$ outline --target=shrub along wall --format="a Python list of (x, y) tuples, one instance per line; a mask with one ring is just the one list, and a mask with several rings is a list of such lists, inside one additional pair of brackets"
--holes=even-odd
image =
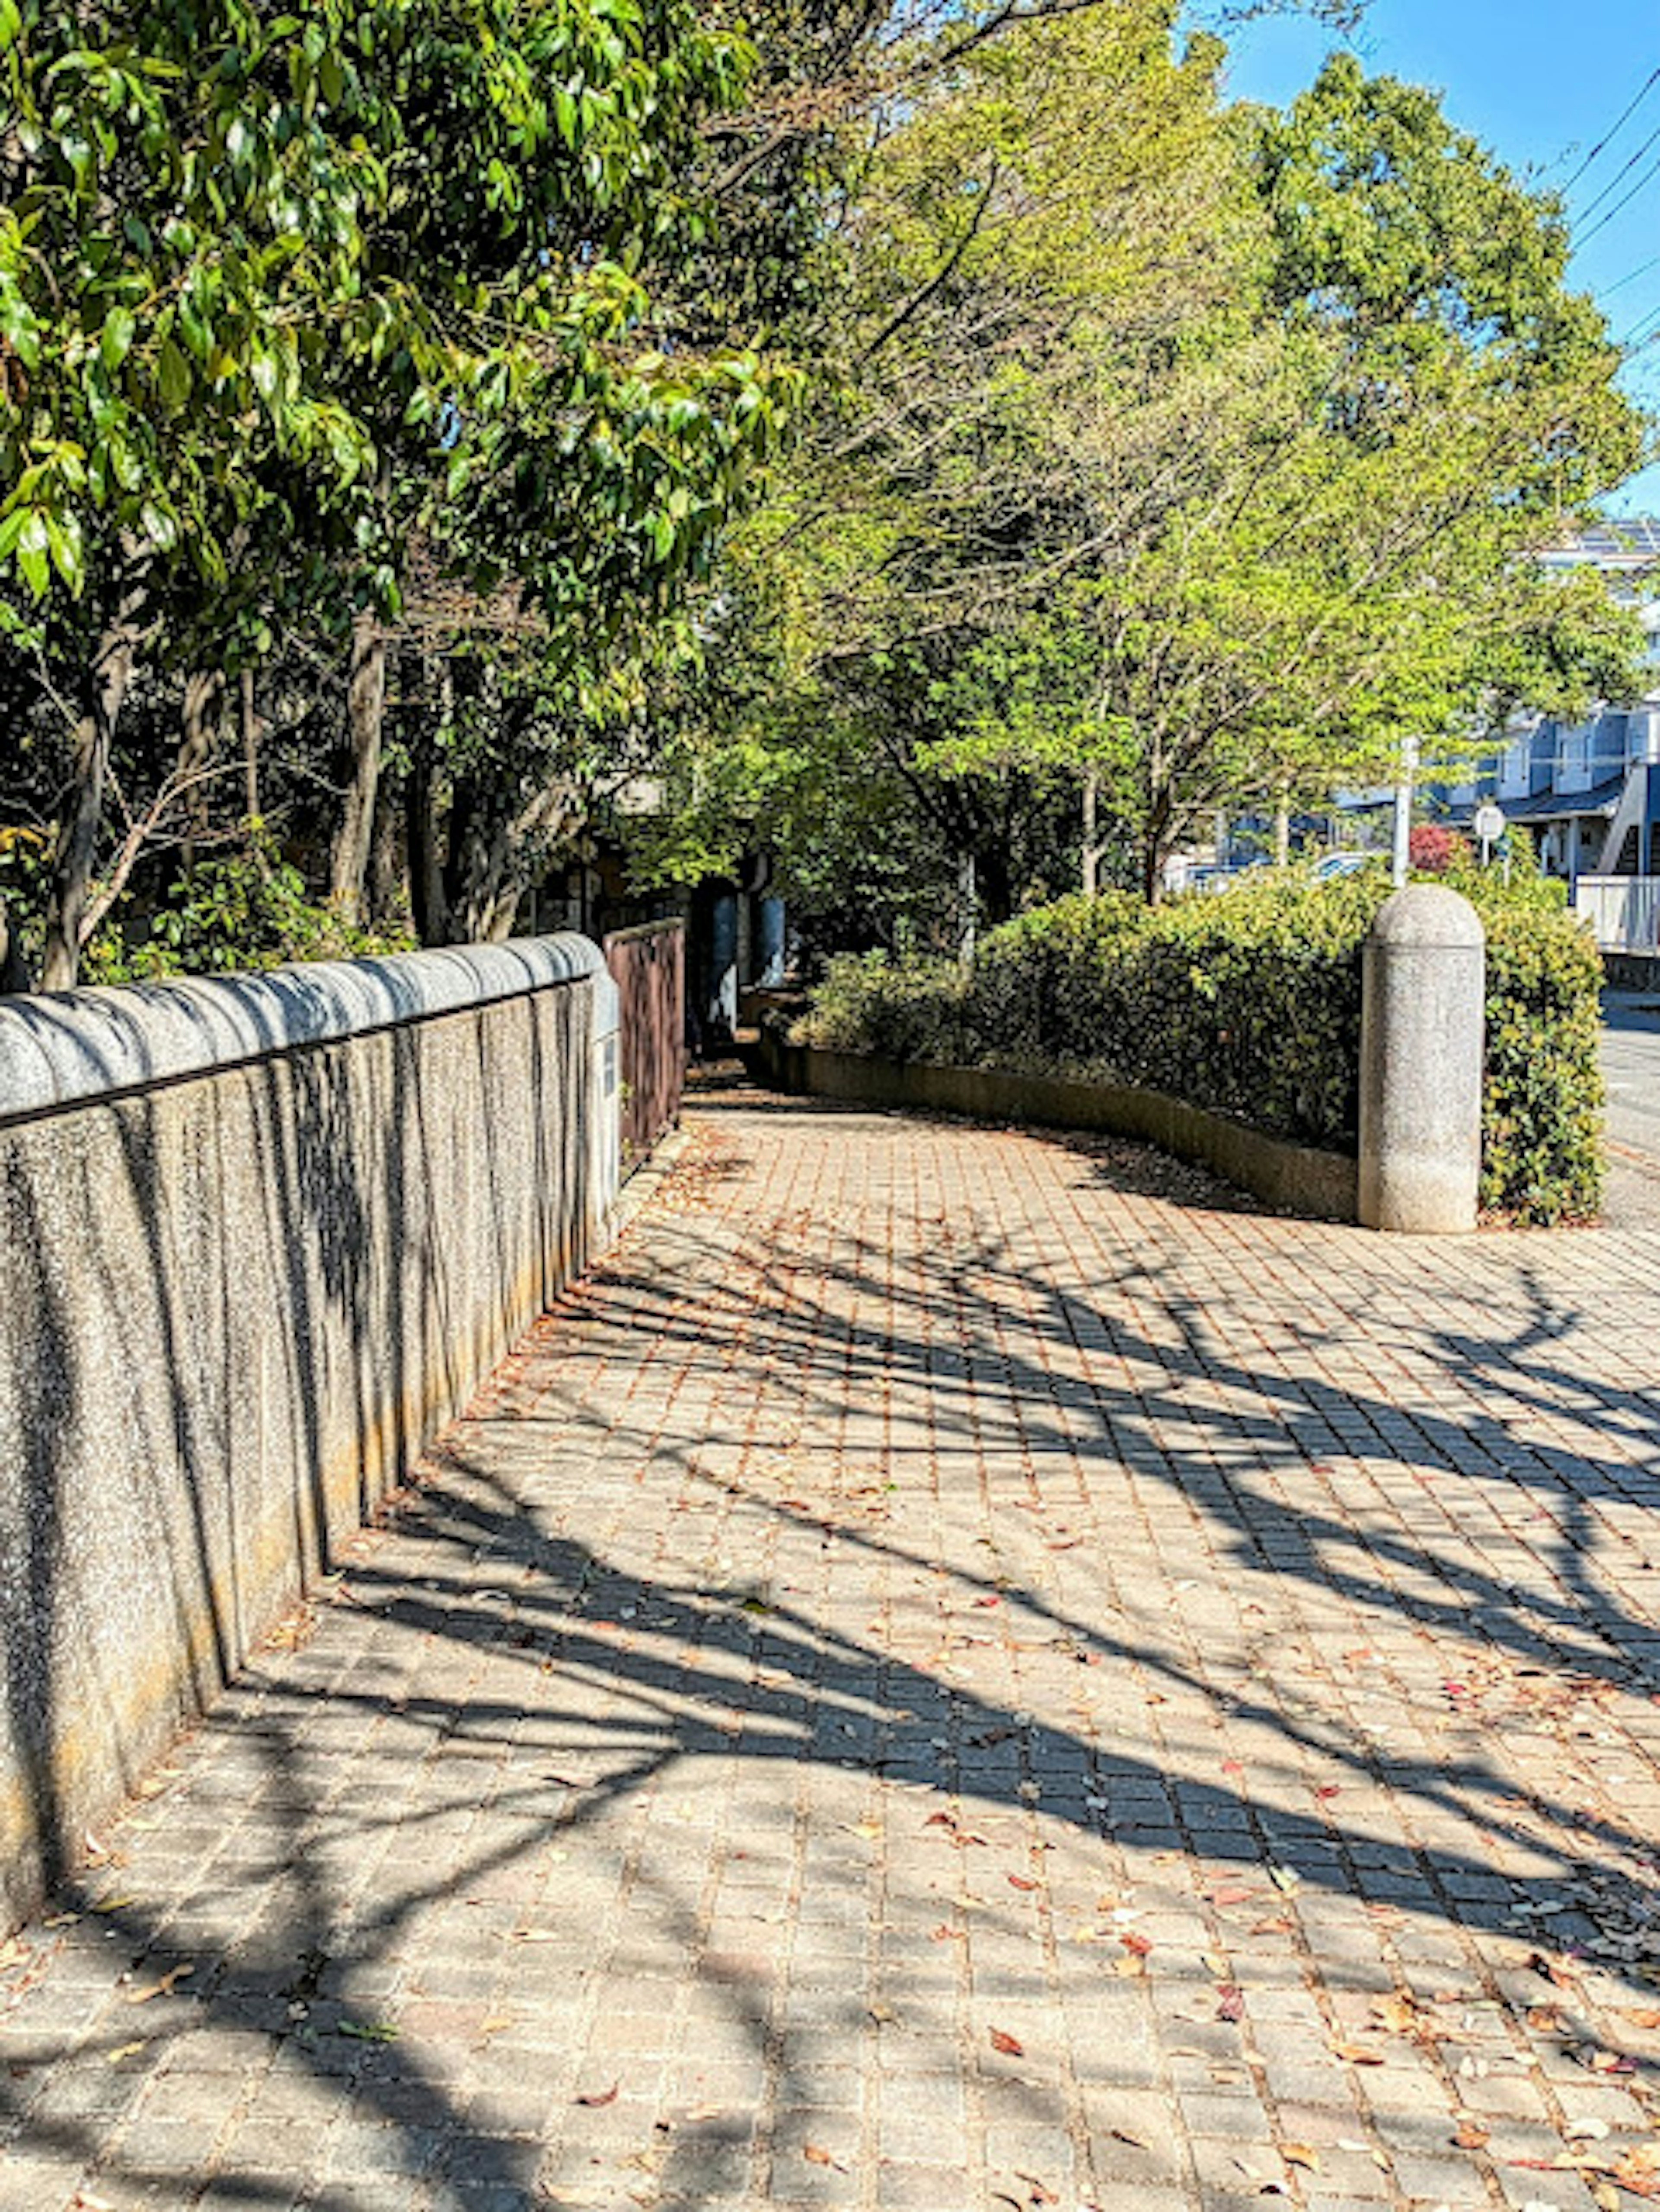
[[(1186, 897), (1154, 911), (1122, 895), (1067, 898), (988, 934), (971, 974), (948, 962), (853, 956), (834, 962), (794, 1034), (800, 1042), (890, 1057), (1084, 1076), (1153, 1088), (1300, 1143), (1353, 1154), (1357, 1150), (1362, 945), (1389, 884), (1382, 868), (1322, 884), (1298, 872), (1268, 872), (1219, 896)], [(1488, 931), (1487, 1053), (1481, 1202), (1527, 1222), (1548, 1223), (1594, 1213), (1600, 1194), (1597, 953), (1555, 886), (1523, 872), (1511, 884), (1473, 870), (1449, 879), (1478, 905)]]

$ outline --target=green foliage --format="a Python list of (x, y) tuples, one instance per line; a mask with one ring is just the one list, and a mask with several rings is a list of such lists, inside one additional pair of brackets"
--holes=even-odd
[(1588, 1217), (1597, 1211), (1602, 1183), (1601, 1125), (1603, 1090), (1598, 1056), (1601, 958), (1584, 927), (1565, 908), (1483, 901), (1487, 933), (1487, 1060), (1481, 1195), (1485, 1206), (1538, 1224)]
[[(171, 912), (160, 854), (234, 829), (203, 773), (225, 740), (222, 711), (157, 741), (166, 687), (307, 665), (312, 700), (283, 702), (312, 799), (307, 867), (332, 828), (342, 910), (359, 901), (375, 816), (404, 812), (393, 777), (379, 791), (392, 625), (418, 631), (423, 656), (488, 659), (504, 636), (535, 661), (540, 710), (498, 718), (495, 745), (450, 769), (445, 728), (404, 729), (423, 758), (429, 845), (446, 827), (458, 847), (456, 921), (506, 927), (523, 882), (544, 863), (565, 762), (623, 693), (686, 644), (685, 601), (786, 438), (801, 373), (769, 347), (765, 316), (710, 318), (689, 288), (757, 247), (725, 234), (710, 150), (743, 99), (757, 54), (736, 18), (685, 0), (323, 0), (292, 13), (240, 0), (113, 0), (93, 9), (3, 0), (0, 7), (0, 686), (21, 696), (25, 769), (0, 775), (0, 811), (55, 831), (56, 866), (31, 906), (46, 911), (46, 972), (67, 982), (103, 908), (137, 868), (148, 904)], [(345, 660), (349, 632), (360, 677), (345, 717), (311, 719), (319, 665)], [(318, 821), (317, 793), (341, 787), (341, 751), (353, 757), (344, 819)], [(747, 289), (728, 266), (728, 302)]]
[(303, 874), (283, 857), (268, 836), (257, 830), (246, 849), (199, 862), (177, 876), (166, 903), (144, 923), (119, 910), (88, 947), (85, 980), (94, 984), (150, 981), (165, 975), (266, 969), (290, 963), (360, 957), (406, 951), (413, 941), (407, 933), (374, 933), (348, 927), (332, 907), (310, 898)]
[[(1197, 40), (1177, 59), (1168, 9), (1128, 0), (1013, 30), (916, 89), (874, 150), (848, 233), (855, 358), (772, 523), (769, 550), (797, 609), (793, 662), (781, 668), (777, 781), (818, 774), (804, 726), (827, 749), (860, 740), (869, 782), (895, 779), (917, 825), (953, 815), (948, 842), (991, 877), (1011, 793), (1023, 823), (1051, 836), (1048, 874), (1087, 842), (1105, 878), (1159, 894), (1166, 857), (1207, 831), (1211, 810), (1320, 800), (1336, 781), (1373, 781), (1410, 734), (1441, 769), (1486, 750), (1512, 702), (1575, 718), (1592, 699), (1640, 692), (1635, 626), (1595, 577), (1544, 574), (1535, 557), (1641, 460), (1643, 422), (1614, 382), (1621, 356), (1592, 304), (1569, 289), (1562, 211), (1447, 121), (1434, 95), (1336, 60), (1285, 113), (1222, 107), (1214, 45)], [(858, 866), (838, 814), (818, 817), (823, 874)], [(992, 921), (1017, 908), (1042, 871), (982, 906)], [(1071, 787), (1073, 824), (1058, 837), (1050, 794)]]
[(970, 1009), (973, 977), (958, 963), (928, 957), (897, 960), (884, 950), (833, 957), (815, 993), (811, 1012), (794, 1025), (797, 1040), (834, 1050), (862, 1051), (900, 1061), (931, 1060), (949, 1064), (971, 1063), (980, 1057), (981, 1029)]
[[(880, 955), (833, 962), (796, 1034), (806, 1042), (881, 1055), (1081, 1075), (1157, 1089), (1292, 1140), (1352, 1153), (1357, 1146), (1362, 945), (1389, 885), (1382, 866), (1322, 884), (1298, 872), (1264, 872), (1261, 881), (1149, 909), (1126, 896), (1069, 897), (988, 935), (972, 975), (945, 963), (895, 963)], [(1600, 1195), (1597, 952), (1552, 884), (1523, 868), (1511, 880), (1472, 869), (1460, 886), (1475, 899), (1488, 932), (1487, 1042), (1481, 1197), (1487, 1208), (1531, 1224), (1592, 1215)]]

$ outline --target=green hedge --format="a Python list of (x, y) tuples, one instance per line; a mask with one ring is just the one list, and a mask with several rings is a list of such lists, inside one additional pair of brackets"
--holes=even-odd
[[(951, 963), (852, 956), (833, 962), (795, 1036), (803, 1042), (893, 1058), (1084, 1075), (1155, 1088), (1290, 1139), (1353, 1154), (1357, 1146), (1361, 946), (1389, 884), (1381, 867), (1323, 884), (1296, 872), (1268, 872), (1219, 896), (1184, 897), (1153, 911), (1122, 895), (1068, 899), (1023, 916), (985, 937), (971, 975)], [(1482, 1202), (1490, 1210), (1541, 1224), (1593, 1215), (1600, 1200), (1599, 957), (1554, 887), (1525, 873), (1511, 885), (1470, 871), (1456, 882), (1481, 909), (1489, 939)]]

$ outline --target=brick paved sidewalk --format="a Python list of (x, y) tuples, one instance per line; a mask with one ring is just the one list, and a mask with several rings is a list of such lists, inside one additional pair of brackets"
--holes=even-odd
[(1231, 2212), (1274, 2194), (1319, 2212), (1389, 2207), (1632, 2207), (1660, 2190), (1659, 1591), (1655, 1352), (1660, 1342), (1660, 1237), (1581, 1234), (1427, 1245), (1257, 1218), (1189, 1174), (1133, 1149), (824, 1110), (734, 1092), (703, 1101), (682, 1165), (599, 1273), (537, 1331), (446, 1444), (396, 1526), (361, 1542), (314, 1622), (295, 1622), (96, 1852), (80, 1893), (5, 1954), (0, 2001), (0, 2206), (496, 2212), (533, 2205)]

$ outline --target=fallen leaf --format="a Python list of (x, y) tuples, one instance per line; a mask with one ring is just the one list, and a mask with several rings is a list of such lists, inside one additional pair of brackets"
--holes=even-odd
[(1269, 1868), (1270, 1877), (1276, 1887), (1287, 1894), (1295, 1894), (1301, 1887), (1301, 1878), (1293, 1869), (1275, 1865)]
[(579, 2093), (575, 2100), (578, 2106), (593, 2108), (607, 2106), (617, 2100), (620, 2091), (620, 2081), (614, 2081), (608, 2089), (598, 2092)]
[(1586, 2044), (1576, 2047), (1573, 2056), (1589, 2070), (1600, 2074), (1630, 2073), (1635, 2070), (1634, 2063), (1629, 2058), (1594, 2045)]
[(1347, 2041), (1335, 2043), (1331, 2046), (1335, 2055), (1350, 2063), (1359, 2066), (1380, 2066), (1385, 2063), (1383, 2055), (1374, 2049), (1355, 2042)]
[(1010, 1886), (1023, 1893), (1033, 1892), (1040, 1887), (1037, 1881), (1031, 1878), (1011, 1873), (1006, 1877)]
[(928, 1816), (922, 1824), (926, 1827), (938, 1826), (946, 1830), (951, 1840), (960, 1847), (974, 1845), (986, 1846), (988, 1840), (984, 1836), (964, 1828), (955, 1814), (947, 1811), (941, 1811)]
[(804, 2145), (803, 2156), (806, 2161), (816, 2166), (845, 2172), (849, 2170), (845, 2162), (838, 2159), (829, 2150), (815, 2143), (809, 2142)]
[(107, 2062), (112, 2064), (118, 2063), (127, 2057), (141, 2052), (147, 2048), (147, 2043), (142, 2039), (125, 2043), (114, 2047), (107, 2055)]
[(1452, 2139), (1456, 2147), (1468, 2149), (1479, 2149), (1487, 2147), (1490, 2140), (1491, 2130), (1481, 2123), (1472, 2120), (1460, 2122)]
[(338, 2024), (338, 2033), (350, 2039), (377, 2043), (389, 2043), (398, 2039), (400, 2032), (394, 2024), (384, 2022), (360, 2023), (343, 2019)]
[(1243, 1990), (1236, 1984), (1224, 1984), (1219, 1987), (1216, 2018), (1227, 2021), (1237, 2022), (1243, 2020), (1244, 2012), (1244, 1998)]
[(1652, 2200), (1660, 2197), (1660, 2144), (1650, 2144), (1634, 2149), (1620, 2156), (1610, 2171), (1610, 2179), (1628, 2193)]
[(989, 2039), (993, 2048), (1000, 2053), (1011, 2056), (1025, 2056), (1025, 2046), (1016, 2037), (999, 2028), (994, 2027), (989, 2030)]
[(1149, 1954), (1153, 1947), (1152, 1940), (1144, 1935), (1135, 1931), (1130, 1931), (1121, 1936), (1120, 1940), (1125, 1950), (1139, 1958), (1144, 1958)]
[(1060, 2197), (1038, 2178), (1017, 2169), (1016, 2179), (1026, 2186), (1029, 2191), (1028, 2203), (1035, 2205), (1055, 2204), (1060, 2203)]
[(186, 1962), (172, 1968), (156, 1982), (131, 1994), (128, 1998), (129, 2003), (134, 2005), (144, 2003), (157, 1996), (170, 1994), (179, 1982), (194, 1973), (194, 1965)]
[(1149, 2148), (1147, 2140), (1123, 2128), (1114, 2126), (1109, 2131), (1113, 2137), (1132, 2147), (1145, 2149)]
[(1560, 1962), (1554, 1960), (1544, 1953), (1536, 1950), (1530, 1954), (1528, 1963), (1530, 1969), (1561, 1988), (1572, 1990), (1576, 1985), (1576, 1977)]
[(1283, 2155), (1288, 2163), (1310, 2172), (1320, 2172), (1322, 2166), (1319, 2153), (1313, 2146), (1299, 2142), (1288, 2142), (1283, 2146)]
[(1378, 2025), (1392, 2033), (1402, 2034), (1415, 2034), (1420, 2032), (1426, 2021), (1423, 2008), (1410, 1996), (1395, 1995), (1380, 2001), (1373, 2006), (1374, 2016)]

